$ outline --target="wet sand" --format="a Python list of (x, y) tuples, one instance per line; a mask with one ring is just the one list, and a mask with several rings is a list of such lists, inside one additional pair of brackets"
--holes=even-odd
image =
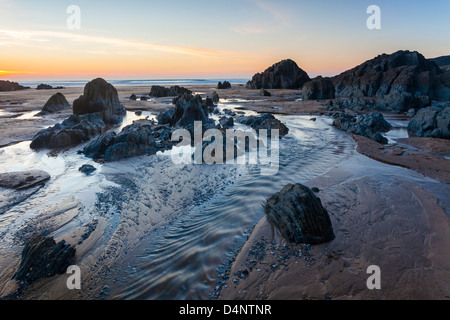
[[(384, 147), (366, 138), (354, 136), (358, 153), (342, 165), (307, 183), (320, 189), (319, 196), (330, 214), (337, 238), (328, 244), (310, 247), (286, 244), (263, 218), (256, 226), (232, 266), (228, 283), (221, 291), (220, 299), (450, 299), (450, 231), (448, 219), (450, 166), (444, 156), (448, 156), (448, 141), (419, 138), (400, 139), (397, 145)], [(0, 116), (0, 147), (31, 139), (42, 128), (60, 121), (70, 113), (64, 112), (43, 118), (17, 119), (27, 112), (40, 110), (51, 95), (61, 91), (71, 103), (82, 94), (83, 88), (67, 88), (62, 90), (34, 90), (0, 93), (0, 110), (7, 114)], [(299, 114), (318, 116), (326, 112), (322, 104), (315, 101), (299, 101), (300, 90), (270, 90), (272, 97), (261, 97), (258, 90), (247, 90), (244, 86), (233, 85), (232, 89), (218, 90), (212, 85), (186, 87), (201, 94), (211, 95), (215, 90), (225, 102), (239, 104), (247, 110), (288, 115)], [(108, 243), (106, 248), (95, 244), (107, 231), (107, 217), (98, 217), (97, 226), (88, 239), (77, 248), (77, 255), (90, 255), (81, 265), (82, 273), (101, 280), (108, 269), (117, 268), (113, 259), (127, 249)], [(138, 97), (149, 94), (150, 86), (136, 87), (117, 87), (120, 100), (128, 110), (146, 110), (156, 113), (167, 108), (171, 98), (132, 101), (128, 97), (134, 93)], [(57, 230), (76, 217), (81, 209), (75, 201), (53, 207), (34, 221), (37, 229)], [(67, 292), (63, 276), (37, 281), (34, 291), (24, 295), (23, 299), (90, 298), (74, 292)], [(19, 262), (17, 254), (3, 258), (0, 274), (0, 297), (18, 287), (16, 283), (9, 280)], [(368, 290), (366, 269), (371, 264), (379, 265), (382, 272), (382, 290)], [(144, 231), (145, 226), (152, 228), (159, 223), (139, 216), (134, 213), (122, 226), (136, 228), (136, 236)], [(78, 243), (86, 228), (77, 228), (70, 235), (69, 243)], [(99, 272), (90, 272), (101, 261), (105, 262)], [(98, 294), (102, 290), (100, 280), (91, 282), (100, 286), (93, 291)], [(239, 276), (246, 270), (245, 280)], [(136, 241), (130, 233), (130, 242)]]

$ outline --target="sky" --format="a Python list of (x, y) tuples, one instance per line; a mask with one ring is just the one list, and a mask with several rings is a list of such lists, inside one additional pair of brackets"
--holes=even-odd
[[(450, 54), (450, 0), (409, 1), (403, 0), (315, 0), (220, 0), (165, 0), (91, 1), (61, 0), (45, 1), (0, 0), (0, 79), (21, 80), (81, 80), (101, 77), (112, 79), (248, 78), (282, 59), (291, 58), (312, 77), (336, 75), (382, 53), (392, 53), (398, 50), (416, 50), (428, 58)], [(370, 16), (366, 9), (371, 5), (379, 5), (381, 12), (381, 30), (369, 30), (365, 23)], [(69, 29), (66, 22), (74, 16), (66, 8), (74, 4), (80, 8), (80, 29)]]

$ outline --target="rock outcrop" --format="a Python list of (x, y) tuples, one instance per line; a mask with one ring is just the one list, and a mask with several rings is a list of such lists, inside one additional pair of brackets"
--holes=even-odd
[(213, 102), (213, 103), (218, 104), (220, 100), (220, 98), (217, 92), (215, 90), (212, 94), (212, 98), (211, 98)]
[(68, 267), (73, 264), (76, 252), (75, 248), (68, 244), (63, 240), (58, 243), (51, 237), (44, 237), (40, 235), (34, 235), (26, 244), (22, 254), (22, 259), (20, 264), (18, 270), (12, 278), (22, 282), (26, 285), (31, 285), (40, 278), (51, 277), (56, 275), (65, 273)]
[(252, 80), (247, 83), (247, 88), (250, 89), (300, 89), (306, 82), (310, 81), (308, 74), (300, 68), (298, 66), (293, 60), (287, 59), (288, 60), (283, 60), (266, 69), (263, 73), (258, 73), (253, 76)]
[(231, 88), (231, 83), (227, 81), (223, 81), (225, 82), (218, 82), (217, 89), (227, 89)]
[(288, 184), (279, 192), (268, 199), (264, 206), (265, 213), (268, 220), (281, 234), (285, 239), (291, 242), (309, 244), (319, 244), (331, 241), (335, 238), (330, 218), (327, 210), (323, 207), (321, 202), (308, 187), (300, 184)]
[(95, 170), (96, 172), (96, 168), (94, 166), (87, 164), (82, 165), (79, 169), (79, 171), (87, 175), (88, 175), (94, 172)]
[(88, 83), (84, 90), (84, 94), (74, 101), (73, 110), (74, 114), (59, 124), (41, 131), (35, 136), (30, 146), (33, 149), (39, 149), (43, 148), (56, 149), (68, 147), (90, 140), (94, 136), (102, 133), (112, 126), (120, 123), (126, 114), (126, 109), (120, 102), (118, 97), (117, 90), (103, 79), (99, 78)]
[(177, 96), (187, 94), (192, 94), (192, 91), (183, 87), (177, 86), (172, 86), (169, 88), (161, 86), (155, 85), (151, 87), (151, 90), (148, 96), (155, 97), (166, 97)]
[(120, 103), (117, 91), (113, 86), (101, 78), (97, 78), (85, 85), (84, 94), (74, 101), (73, 106), (73, 113), (79, 116), (87, 114), (93, 114), (97, 113), (101, 117), (105, 124), (112, 125), (120, 123), (126, 114), (126, 108)]
[(30, 87), (26, 87), (21, 85), (16, 82), (13, 82), (5, 80), (0, 80), (0, 92), (5, 91), (16, 91), (23, 90), (31, 88)]
[(263, 96), (270, 97), (271, 95), (272, 94), (268, 91), (264, 89), (261, 89), (259, 94), (261, 95), (259, 96)]
[(64, 95), (62, 93), (58, 92), (58, 93), (54, 94), (46, 103), (43, 108), (42, 111), (37, 114), (39, 116), (48, 115), (46, 114), (51, 114), (64, 110), (70, 109), (71, 107), (69, 103), (66, 99)]
[(46, 84), (44, 84), (42, 83), (37, 86), (36, 90), (47, 90), (56, 89), (60, 90), (61, 89), (65, 89), (64, 87), (60, 86), (54, 87), (50, 85)]
[(262, 114), (258, 116), (240, 116), (235, 119), (236, 122), (250, 126), (253, 130), (267, 129), (269, 135), (272, 129), (276, 129), (279, 130), (279, 135), (282, 136), (287, 135), (289, 131), (288, 127), (283, 123), (277, 119), (271, 114), (265, 113), (267, 114)]
[(419, 110), (416, 114), (410, 121), (408, 126), (408, 130), (412, 135), (420, 137), (429, 137), (446, 139), (450, 139), (450, 103), (447, 103), (447, 106), (432, 106), (425, 108)]
[(328, 78), (324, 78), (319, 76), (304, 84), (302, 90), (302, 95), (304, 99), (312, 100), (335, 99), (335, 88), (333, 82)]
[(331, 79), (335, 85), (336, 97), (369, 97), (373, 99), (375, 109), (401, 112), (405, 112), (411, 108), (421, 108), (427, 106), (427, 102), (434, 100), (442, 101), (450, 100), (450, 81), (445, 76), (442, 70), (433, 62), (426, 59), (419, 52), (403, 51), (399, 51), (390, 55), (386, 54), (381, 55), (341, 74), (332, 78)]
[(385, 132), (389, 131), (392, 127), (384, 118), (381, 113), (366, 114), (357, 116), (353, 116), (349, 114), (345, 113), (338, 113), (333, 116), (334, 118), (333, 125), (341, 130), (351, 133), (367, 137), (376, 141), (382, 144), (387, 144), (388, 140), (379, 132)]

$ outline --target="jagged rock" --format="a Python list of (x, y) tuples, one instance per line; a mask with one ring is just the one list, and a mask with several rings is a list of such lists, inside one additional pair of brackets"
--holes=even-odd
[[(411, 108), (421, 108), (426, 106), (432, 100), (450, 100), (450, 81), (444, 75), (442, 70), (433, 62), (426, 59), (419, 52), (403, 51), (399, 51), (389, 55), (384, 54), (366, 62), (335, 77), (331, 78), (335, 86), (337, 97), (370, 97), (374, 99), (374, 109), (404, 112)], [(428, 99), (422, 96), (430, 97)]]
[(234, 126), (234, 121), (232, 117), (222, 117), (219, 119), (219, 123), (222, 128), (227, 129), (228, 129)]
[(260, 96), (265, 96), (270, 97), (271, 95), (271, 93), (264, 89), (261, 89), (260, 92)]
[(137, 99), (137, 98), (136, 94), (132, 94), (129, 99), (132, 100), (136, 101)]
[(51, 177), (47, 172), (39, 170), (32, 170), (30, 171), (22, 171), (16, 172), (0, 173), (0, 187), (21, 190), (25, 189), (30, 188), (37, 185), (44, 185)]
[(31, 88), (30, 87), (26, 87), (21, 85), (16, 82), (13, 82), (5, 80), (0, 80), (0, 92), (5, 91), (16, 91), (23, 90)]
[(215, 90), (212, 94), (212, 98), (211, 98), (214, 104), (215, 102), (215, 104), (219, 103), (220, 99), (220, 98), (217, 92)]
[(75, 257), (76, 249), (63, 240), (58, 243), (54, 241), (53, 237), (44, 237), (40, 235), (34, 235), (26, 244), (22, 252), (22, 259), (18, 270), (12, 278), (28, 285), (32, 284), (40, 278), (51, 277), (58, 274), (62, 274), (66, 272), (68, 267), (73, 264)]
[(164, 97), (177, 96), (187, 94), (192, 94), (192, 91), (183, 87), (177, 86), (173, 86), (169, 88), (168, 88), (161, 86), (156, 85), (152, 86), (151, 91), (148, 96), (155, 97)]
[(408, 130), (412, 135), (420, 137), (429, 137), (446, 139), (450, 139), (450, 106), (445, 107), (439, 106), (430, 106), (430, 107), (419, 110), (415, 116), (411, 120), (408, 126)]
[(39, 116), (55, 113), (63, 110), (70, 109), (70, 105), (63, 94), (59, 92), (55, 94), (46, 102), (46, 103), (43, 108), (42, 111), (37, 114)]
[(73, 109), (74, 114), (59, 124), (41, 131), (35, 136), (30, 146), (33, 149), (47, 148), (54, 149), (69, 147), (89, 140), (94, 136), (102, 133), (107, 130), (110, 126), (120, 123), (126, 114), (126, 108), (120, 103), (116, 89), (110, 84), (101, 78), (97, 78), (88, 83), (84, 89), (84, 94), (74, 101)]
[(59, 89), (57, 90), (65, 89), (64, 87), (60, 86), (54, 87), (50, 85), (44, 84), (39, 84), (36, 89), (37, 90), (44, 90)]
[(338, 113), (333, 116), (334, 118), (333, 125), (341, 130), (351, 133), (367, 137), (372, 139), (382, 144), (387, 144), (388, 140), (383, 136), (382, 136), (380, 132), (385, 132), (389, 131), (392, 127), (384, 118), (381, 113), (365, 114), (366, 115), (353, 116), (346, 113)]
[(173, 109), (169, 109), (158, 114), (158, 115), (156, 118), (159, 124), (163, 125), (167, 124), (172, 125), (172, 119), (174, 112), (174, 110)]
[(335, 90), (333, 82), (328, 78), (324, 78), (319, 76), (304, 84), (302, 90), (302, 95), (304, 99), (312, 100), (335, 99)]
[(209, 111), (200, 95), (193, 96), (191, 95), (185, 94), (182, 99), (179, 99), (175, 107), (171, 123), (175, 126), (187, 127), (188, 126), (193, 126), (195, 121), (200, 121), (204, 124), (208, 123), (208, 115)]
[(117, 91), (113, 86), (101, 78), (97, 78), (85, 85), (84, 94), (74, 101), (73, 106), (73, 113), (80, 116), (81, 115), (99, 113), (102, 119), (105, 124), (117, 124), (121, 122), (126, 113), (125, 107), (120, 103)]
[(327, 210), (323, 207), (321, 202), (308, 187), (300, 184), (288, 184), (279, 192), (269, 198), (264, 206), (265, 213), (268, 220), (281, 234), (287, 240), (291, 242), (309, 244), (319, 244), (331, 241), (335, 238), (330, 218)]
[(287, 59), (279, 62), (268, 68), (262, 73), (258, 73), (253, 76), (252, 80), (247, 83), (247, 88), (250, 89), (300, 89), (306, 82), (310, 81), (310, 79), (306, 72), (299, 68), (295, 62), (289, 59)]
[(289, 130), (282, 122), (277, 119), (271, 114), (262, 114), (258, 116), (241, 116), (236, 118), (236, 122), (247, 125), (256, 130), (263, 129), (267, 129), (269, 134), (272, 129), (279, 129), (279, 136), (283, 136), (288, 134)]
[(79, 171), (87, 175), (88, 175), (94, 172), (95, 170), (96, 172), (96, 168), (94, 166), (87, 164), (82, 165), (79, 169)]
[(217, 89), (227, 89), (231, 88), (231, 86), (230, 82), (226, 81), (222, 82), (218, 82)]

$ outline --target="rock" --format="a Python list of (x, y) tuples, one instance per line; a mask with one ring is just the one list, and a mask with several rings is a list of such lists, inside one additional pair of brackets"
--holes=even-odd
[(320, 189), (316, 187), (314, 187), (310, 189), (315, 193), (316, 193), (320, 192)]
[(220, 100), (220, 98), (217, 92), (215, 90), (212, 94), (212, 98), (211, 98), (214, 104), (218, 104)]
[(439, 67), (433, 62), (426, 59), (419, 52), (403, 51), (399, 51), (389, 55), (385, 54), (381, 55), (341, 74), (332, 78), (331, 79), (335, 85), (336, 97), (369, 97), (374, 100), (373, 109), (384, 110), (400, 112), (404, 112), (411, 108), (419, 108), (426, 107), (430, 100), (440, 100), (438, 101), (450, 100), (450, 81)]
[(232, 117), (222, 117), (219, 119), (219, 123), (222, 128), (227, 129), (228, 129), (234, 126), (234, 121)]
[(415, 116), (411, 120), (408, 126), (408, 130), (412, 135), (420, 137), (429, 137), (446, 139), (450, 139), (450, 106), (444, 107), (435, 105), (437, 106), (432, 106), (419, 110)]
[(61, 89), (65, 89), (64, 87), (60, 86), (54, 87), (50, 85), (44, 84), (39, 84), (36, 89), (37, 90), (44, 90), (59, 89), (59, 90)]
[(310, 79), (306, 72), (299, 68), (295, 62), (289, 59), (286, 60), (283, 60), (266, 69), (263, 73), (258, 73), (253, 76), (252, 80), (247, 83), (247, 88), (250, 89), (300, 89), (306, 82), (310, 81)]
[(279, 129), (279, 136), (283, 136), (288, 134), (289, 130), (282, 122), (277, 119), (271, 114), (262, 114), (258, 116), (241, 116), (236, 118), (236, 122), (247, 125), (254, 129), (254, 130), (267, 129), (269, 134), (271, 129)]
[(223, 113), (230, 116), (234, 116), (232, 117), (236, 116), (236, 113), (229, 109), (223, 109)]
[(79, 171), (87, 175), (88, 175), (94, 172), (95, 170), (96, 172), (96, 168), (94, 166), (87, 164), (83, 165), (79, 168)]
[(187, 94), (192, 94), (192, 91), (180, 86), (173, 86), (169, 88), (168, 88), (161, 86), (156, 85), (152, 86), (151, 91), (148, 96), (155, 97), (164, 97), (177, 96)]
[(132, 100), (136, 101), (137, 99), (137, 98), (136, 94), (132, 94), (129, 99)]
[(50, 175), (47, 172), (39, 170), (33, 170), (29, 171), (24, 171), (4, 173), (0, 173), (0, 187), (20, 190), (27, 189), (33, 187), (37, 185), (43, 185), (50, 179)]
[(0, 92), (5, 91), (17, 91), (21, 90), (30, 89), (30, 87), (26, 87), (19, 84), (18, 83), (5, 80), (0, 80)]
[(304, 99), (312, 100), (335, 99), (335, 90), (333, 82), (328, 78), (324, 78), (319, 76), (304, 84), (302, 91), (302, 95)]
[(136, 116), (140, 116), (144, 113), (140, 110), (136, 111), (135, 110), (135, 114)]
[(68, 267), (74, 263), (76, 250), (75, 248), (68, 244), (63, 240), (58, 243), (54, 241), (53, 237), (44, 237), (40, 235), (34, 235), (26, 244), (22, 252), (22, 258), (18, 270), (13, 277), (13, 279), (24, 282), (25, 284), (30, 285), (39, 279), (65, 273)]
[(108, 162), (116, 161), (127, 158), (143, 155), (152, 155), (159, 151), (163, 151), (171, 149), (176, 142), (171, 142), (172, 129), (166, 126), (156, 125), (151, 122), (136, 122), (124, 128), (121, 133), (117, 134), (109, 132), (102, 134), (86, 146), (82, 151), (85, 155), (94, 159), (102, 159)]
[(217, 89), (227, 89), (231, 88), (231, 86), (230, 82), (226, 81), (225, 80), (222, 84), (222, 82), (218, 82)]
[(119, 100), (117, 90), (110, 84), (101, 78), (97, 78), (85, 85), (84, 94), (74, 101), (73, 106), (73, 113), (78, 116), (83, 115), (97, 113), (100, 115), (104, 123), (109, 125), (112, 124), (116, 124), (120, 123), (126, 114), (126, 110)]
[(159, 124), (163, 125), (166, 124), (172, 125), (172, 119), (174, 112), (173, 108), (169, 110), (167, 110), (160, 113), (156, 118)]
[(59, 92), (55, 94), (46, 102), (46, 103), (43, 108), (42, 111), (37, 114), (39, 116), (55, 113), (63, 110), (70, 109), (70, 105), (63, 94)]
[(271, 95), (271, 93), (264, 89), (261, 89), (260, 92), (260, 96), (265, 96), (270, 97)]
[(383, 136), (382, 136), (380, 132), (385, 132), (389, 131), (392, 127), (384, 118), (381, 113), (366, 114), (357, 116), (353, 116), (346, 113), (338, 113), (333, 116), (334, 118), (333, 125), (341, 130), (351, 133), (367, 137), (372, 139), (382, 144), (387, 144), (388, 140)]
[(74, 101), (73, 109), (74, 114), (59, 124), (41, 131), (35, 136), (30, 146), (33, 149), (38, 149), (45, 148), (56, 149), (68, 147), (90, 140), (94, 136), (103, 133), (112, 125), (120, 123), (126, 114), (126, 108), (120, 103), (116, 89), (111, 85), (101, 78), (97, 78), (88, 83), (84, 89), (84, 94)]
[(146, 101), (150, 98), (146, 96), (141, 96), (140, 101)]
[(407, 111), (406, 115), (410, 117), (414, 117), (416, 113), (416, 110), (413, 108), (411, 108)]
[(180, 98), (176, 104), (172, 118), (172, 124), (175, 126), (179, 126), (184, 127), (191, 126), (193, 127), (195, 121), (201, 121), (204, 125), (209, 122), (208, 119), (208, 109), (200, 95), (193, 96), (185, 94), (181, 100)]
[(279, 192), (270, 197), (264, 206), (265, 213), (268, 220), (281, 234), (286, 240), (297, 243), (312, 244), (319, 244), (332, 241), (335, 237), (330, 219), (327, 210), (323, 207), (321, 202), (308, 187), (298, 184), (288, 184)]

